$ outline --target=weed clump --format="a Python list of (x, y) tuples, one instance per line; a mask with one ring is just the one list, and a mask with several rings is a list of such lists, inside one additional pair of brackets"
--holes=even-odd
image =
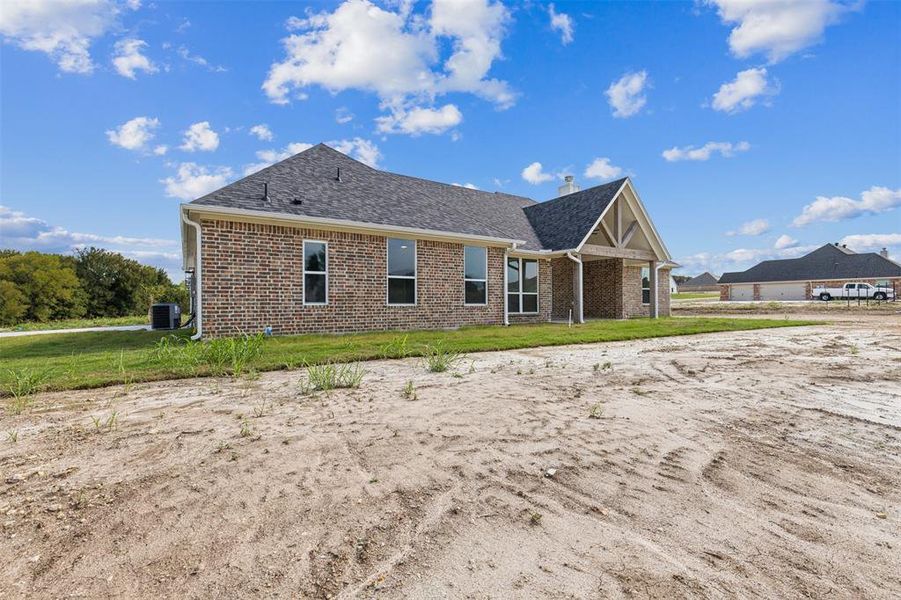
[(441, 343), (433, 345), (425, 345), (423, 348), (423, 359), (429, 371), (439, 373), (447, 371), (466, 356), (461, 353), (444, 348)]
[(13, 415), (22, 414), (31, 404), (30, 398), (35, 392), (39, 391), (51, 374), (49, 370), (39, 370), (27, 368), (9, 369), (9, 380), (6, 385), (6, 391), (13, 397), (9, 403), (8, 410)]
[(318, 391), (328, 392), (334, 389), (359, 388), (366, 371), (360, 363), (352, 363), (342, 364), (326, 363), (321, 365), (311, 365), (307, 367), (307, 379), (301, 383), (301, 391), (306, 395)]

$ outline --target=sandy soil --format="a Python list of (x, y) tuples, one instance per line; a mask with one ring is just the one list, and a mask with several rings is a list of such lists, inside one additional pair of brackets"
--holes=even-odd
[[(823, 326), (481, 354), (459, 365), (458, 374), (429, 374), (417, 360), (371, 362), (361, 389), (304, 397), (298, 390), (302, 372), (270, 373), (254, 381), (197, 380), (42, 395), (30, 414), (2, 417), (0, 433), (18, 430), (18, 442), (0, 439), (0, 597), (604, 598), (753, 597), (898, 598), (901, 588), (901, 318)], [(414, 381), (417, 399), (402, 397), (406, 381)], [(104, 426), (115, 411), (117, 424)]]

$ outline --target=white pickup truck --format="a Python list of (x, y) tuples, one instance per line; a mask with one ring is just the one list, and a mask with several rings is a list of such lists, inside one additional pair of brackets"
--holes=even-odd
[(836, 288), (818, 286), (812, 289), (812, 296), (824, 301), (828, 301), (834, 298), (841, 299), (851, 298), (855, 299), (859, 298), (864, 299), (871, 298), (877, 300), (885, 300), (894, 298), (894, 292), (892, 288), (888, 287), (877, 287), (866, 283), (852, 282)]

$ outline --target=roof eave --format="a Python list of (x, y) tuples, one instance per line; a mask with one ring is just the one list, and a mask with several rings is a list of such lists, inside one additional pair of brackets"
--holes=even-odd
[(446, 231), (407, 227), (339, 219), (335, 219), (266, 211), (261, 211), (203, 204), (185, 203), (180, 206), (182, 210), (194, 213), (230, 217), (234, 220), (287, 222), (296, 225), (306, 225), (321, 229), (372, 232), (407, 235), (422, 239), (469, 241), (511, 247), (527, 244), (527, 241), (514, 239)]

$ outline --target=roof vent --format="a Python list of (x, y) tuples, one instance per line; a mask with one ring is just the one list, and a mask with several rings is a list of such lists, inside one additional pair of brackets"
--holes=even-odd
[(263, 197), (262, 199), (267, 202), (271, 202), (271, 199), (269, 195), (268, 182), (264, 182), (264, 188)]
[(340, 167), (337, 167), (336, 179), (335, 180), (339, 182), (341, 182), (342, 181), (341, 176), (341, 171)]
[(889, 254), (887, 248), (883, 247), (879, 254), (884, 258), (888, 259), (889, 258)]
[(579, 191), (581, 188), (576, 184), (574, 180), (574, 176), (570, 175), (566, 175), (564, 178), (564, 183), (558, 187), (558, 197), (567, 195)]

